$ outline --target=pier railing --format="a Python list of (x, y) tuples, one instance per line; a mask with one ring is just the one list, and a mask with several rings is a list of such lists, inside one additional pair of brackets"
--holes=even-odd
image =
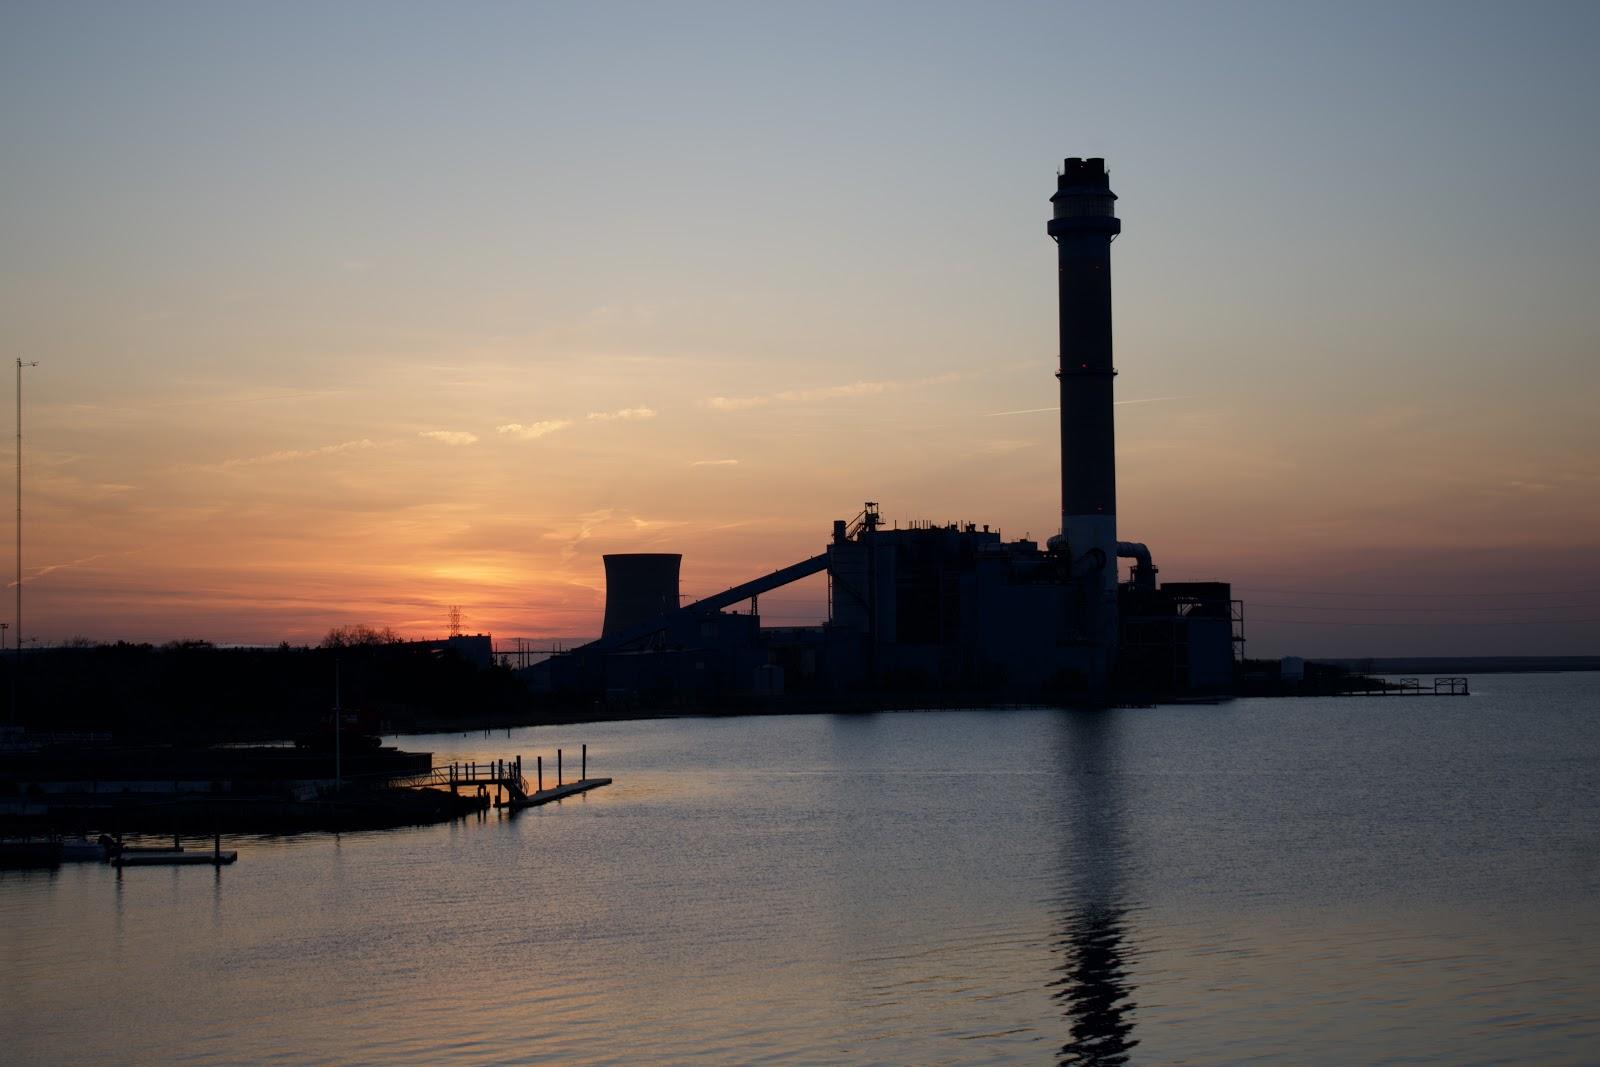
[(492, 806), (517, 810), (550, 802), (611, 783), (611, 778), (589, 778), (587, 770), (587, 744), (582, 744), (579, 753), (579, 777), (574, 780), (565, 779), (563, 771), (563, 749), (556, 749), (555, 784), (546, 788), (542, 756), (535, 756), (535, 773), (532, 781), (523, 775), (523, 760), (520, 754), (512, 758), (487, 761), (457, 761), (422, 772), (390, 778), (386, 783), (394, 787), (449, 789), (453, 794), (464, 788), (476, 790), (486, 807), (490, 804), (489, 793), (496, 793)]
[(493, 787), (503, 788), (514, 797), (525, 796), (528, 791), (528, 782), (521, 772), (521, 758), (481, 763), (476, 761), (455, 762), (420, 773), (393, 779), (391, 785), (409, 788), (447, 788), (454, 791), (464, 788), (482, 787), (486, 789)]
[(1461, 676), (1442, 676), (1433, 678), (1431, 683), (1425, 683), (1418, 677), (1402, 677), (1396, 682), (1390, 682), (1377, 678), (1362, 678), (1348, 682), (1346, 688), (1337, 691), (1334, 695), (1359, 696), (1416, 696), (1421, 695), (1470, 696), (1468, 677)]

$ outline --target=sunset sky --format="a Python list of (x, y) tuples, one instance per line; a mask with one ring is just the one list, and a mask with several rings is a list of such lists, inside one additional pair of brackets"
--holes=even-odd
[[(1120, 532), (1150, 544), (1164, 579), (1232, 579), (1254, 655), (1600, 654), (1600, 6), (1547, 4), (76, 4), (11, 2), (0, 8), (0, 352), (25, 361), (25, 636), (306, 643), (347, 622), (433, 637), (460, 604), (467, 629), (506, 638), (595, 635), (603, 605), (602, 552), (682, 551), (684, 592), (703, 595), (821, 551), (831, 523), (875, 499), (889, 520), (969, 520), (1044, 539), (1059, 519), (1055, 340), (1055, 251), (1044, 229), (1062, 156), (1106, 156), (1125, 231), (1114, 247)], [(818, 619), (826, 588), (815, 579), (761, 605), (773, 624)], [(11, 383), (0, 394), (0, 427), (11, 433)]]

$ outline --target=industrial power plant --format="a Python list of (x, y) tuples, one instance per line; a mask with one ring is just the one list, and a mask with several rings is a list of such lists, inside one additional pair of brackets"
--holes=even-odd
[[(1005, 541), (987, 525), (919, 523), (886, 528), (876, 502), (867, 502), (852, 519), (836, 519), (823, 551), (710, 597), (680, 606), (678, 553), (634, 553), (605, 555), (606, 600), (602, 637), (529, 668), (535, 691), (576, 700), (709, 705), (801, 695), (822, 699), (964, 698), (979, 702), (1038, 700), (1084, 702), (1230, 693), (1243, 650), (1242, 609), (1225, 582), (1160, 582), (1151, 551), (1140, 542), (1120, 540), (1117, 526), (1110, 245), (1122, 229), (1103, 158), (1067, 158), (1057, 179), (1047, 231), (1058, 247), (1061, 530), (1042, 546), (1033, 540)], [(757, 597), (824, 571), (828, 582), (828, 620), (819, 626), (762, 628)], [(1132, 559), (1131, 577), (1119, 582), (1118, 559)], [(726, 611), (748, 601), (748, 613)]]

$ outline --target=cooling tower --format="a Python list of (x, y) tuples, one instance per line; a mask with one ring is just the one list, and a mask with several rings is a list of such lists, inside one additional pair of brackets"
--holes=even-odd
[(603, 555), (606, 577), (606, 601), (602, 636), (608, 638), (679, 607), (679, 578), (682, 555), (674, 553), (622, 553)]

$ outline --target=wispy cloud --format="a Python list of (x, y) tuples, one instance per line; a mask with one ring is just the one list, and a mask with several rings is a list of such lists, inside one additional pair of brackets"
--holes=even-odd
[(611, 412), (592, 412), (587, 415), (587, 419), (591, 421), (642, 420), (654, 418), (656, 414), (654, 410), (648, 407), (641, 406), (621, 409)]
[(380, 443), (364, 438), (308, 449), (282, 450), (256, 456), (229, 459), (204, 467), (213, 470), (228, 470), (242, 467), (289, 462), (381, 447)]
[(705, 399), (704, 404), (714, 410), (727, 412), (745, 410), (777, 403), (802, 403), (826, 400), (872, 396), (914, 388), (948, 383), (959, 379), (960, 375), (952, 373), (913, 381), (866, 380), (840, 385), (783, 391), (771, 394), (738, 397), (716, 396)]
[(551, 531), (543, 535), (544, 539), (562, 543), (560, 557), (563, 563), (569, 563), (576, 555), (581, 544), (592, 536), (596, 530), (611, 519), (615, 513), (615, 509), (605, 508), (580, 514), (574, 522), (561, 529)]
[(635, 515), (628, 518), (635, 530), (639, 531), (680, 527), (686, 524), (681, 520), (652, 520)]
[(765, 405), (771, 403), (772, 398), (760, 396), (740, 397), (714, 396), (706, 399), (705, 404), (715, 410), (722, 411), (736, 411)]
[(739, 460), (732, 458), (726, 458), (722, 459), (709, 459), (693, 461), (689, 464), (692, 467), (702, 467), (733, 466), (739, 464)]
[[(1059, 406), (1044, 407), (984, 413), (979, 417), (993, 417), (1017, 415), (1052, 412), (1056, 412), (1060, 410)], [(1178, 400), (1190, 398), (1183, 395), (1165, 396), (1122, 400), (1114, 402), (1114, 406), (1124, 406)]]
[(571, 425), (571, 420), (547, 420), (528, 424), (513, 423), (498, 426), (497, 433), (510, 436), (523, 440), (531, 440), (538, 439), (559, 431)]
[(465, 431), (431, 430), (419, 432), (419, 436), (452, 446), (458, 446), (469, 445), (477, 442), (479, 438), (476, 434)]

